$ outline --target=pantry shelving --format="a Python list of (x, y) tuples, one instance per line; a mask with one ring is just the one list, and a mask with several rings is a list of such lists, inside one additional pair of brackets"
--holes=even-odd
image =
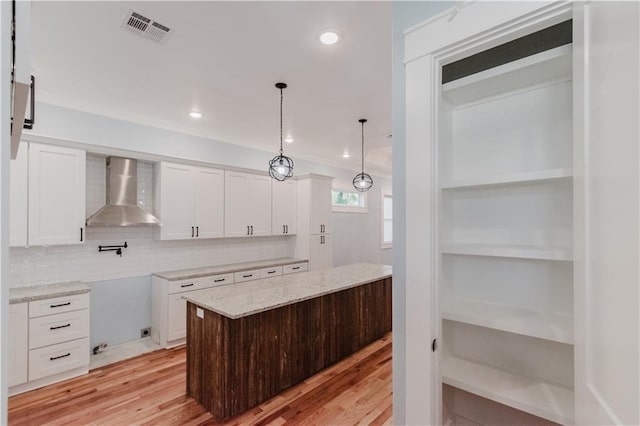
[(442, 84), (439, 112), (438, 174), (440, 323), (443, 333), (441, 376), (444, 383), (548, 420), (564, 424), (572, 423), (573, 414), (573, 247), (572, 44), (568, 43)]

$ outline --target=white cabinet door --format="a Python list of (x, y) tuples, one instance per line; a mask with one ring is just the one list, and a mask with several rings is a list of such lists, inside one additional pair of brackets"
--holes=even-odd
[(249, 217), (249, 224), (251, 227), (251, 236), (264, 236), (271, 235), (271, 179), (269, 176), (249, 175), (249, 197), (250, 202)]
[(331, 233), (331, 190), (332, 184), (330, 180), (314, 180), (311, 184), (311, 218), (310, 222), (311, 226), (311, 234), (322, 234)]
[(577, 212), (574, 249), (575, 269), (575, 390), (576, 424), (640, 424), (640, 363), (640, 271), (638, 260), (640, 256), (640, 158), (638, 117), (640, 113), (640, 4), (636, 2), (576, 2), (573, 28), (574, 52), (574, 112), (577, 116), (574, 128), (576, 150), (574, 164), (574, 208)]
[(171, 341), (184, 338), (186, 337), (186, 300), (182, 298), (183, 293), (176, 294), (170, 294), (168, 297), (168, 318), (167, 337), (167, 341)]
[(30, 143), (29, 148), (29, 172), (28, 183), (29, 187), (28, 240), (30, 245), (77, 244), (84, 242), (85, 206), (85, 180), (86, 172), (84, 151), (76, 149)]
[(27, 232), (28, 212), (27, 208), (28, 186), (28, 144), (22, 141), (22, 145), (19, 150), (16, 159), (11, 160), (10, 169), (11, 176), (10, 179), (10, 246), (27, 246)]
[(9, 387), (21, 384), (27, 382), (28, 350), (28, 303), (9, 304), (9, 316), (8, 320), (9, 338), (8, 346), (9, 350), (8, 385)]
[(332, 242), (331, 235), (321, 234), (323, 235), (312, 235), (310, 241), (309, 271), (314, 271), (331, 268), (332, 266)]
[(250, 195), (248, 192), (249, 183), (248, 185), (249, 176), (244, 173), (225, 171), (225, 237), (241, 237), (250, 235), (249, 212), (249, 207), (253, 208), (253, 200), (250, 200)]
[(272, 181), (272, 235), (294, 235), (297, 231), (297, 181), (293, 180), (289, 180), (282, 182)]
[(187, 239), (195, 235), (194, 204), (194, 195), (196, 190), (193, 183), (192, 172), (192, 167), (187, 165), (167, 163), (160, 163), (160, 178), (157, 182), (160, 191), (155, 192), (159, 194), (159, 208), (157, 209), (161, 219), (160, 238), (164, 240)]
[(195, 218), (194, 223), (196, 227), (196, 238), (218, 238), (224, 236), (224, 170), (196, 167), (193, 171), (195, 194), (194, 200), (195, 208)]
[(214, 238), (223, 236), (224, 206), (224, 171), (220, 170), (181, 164), (166, 163), (162, 162), (160, 166), (159, 179), (155, 180), (158, 187), (156, 205), (162, 224), (160, 231), (160, 239), (167, 240), (199, 238)]
[(271, 235), (271, 177), (239, 172), (225, 171), (225, 237), (261, 236)]

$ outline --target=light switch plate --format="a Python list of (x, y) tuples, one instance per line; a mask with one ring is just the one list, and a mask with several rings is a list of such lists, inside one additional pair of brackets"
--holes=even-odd
[(196, 313), (197, 317), (200, 318), (204, 318), (204, 310), (201, 308), (197, 308)]

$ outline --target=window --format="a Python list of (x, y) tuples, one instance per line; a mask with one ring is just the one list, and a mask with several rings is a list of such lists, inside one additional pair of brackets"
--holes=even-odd
[(392, 225), (393, 221), (392, 194), (383, 194), (382, 199), (382, 248), (390, 248), (392, 245), (393, 230)]
[(366, 194), (358, 192), (351, 186), (347, 183), (341, 182), (334, 183), (332, 191), (332, 204), (334, 212), (342, 212), (367, 213)]

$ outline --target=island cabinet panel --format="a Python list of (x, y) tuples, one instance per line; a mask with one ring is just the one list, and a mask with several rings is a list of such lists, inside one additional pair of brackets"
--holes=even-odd
[(189, 301), (187, 315), (187, 393), (212, 413), (215, 420), (220, 421), (238, 415), (346, 357), (391, 331), (391, 277), (381, 280), (236, 319), (232, 319), (206, 309), (202, 319), (197, 314), (198, 306)]

